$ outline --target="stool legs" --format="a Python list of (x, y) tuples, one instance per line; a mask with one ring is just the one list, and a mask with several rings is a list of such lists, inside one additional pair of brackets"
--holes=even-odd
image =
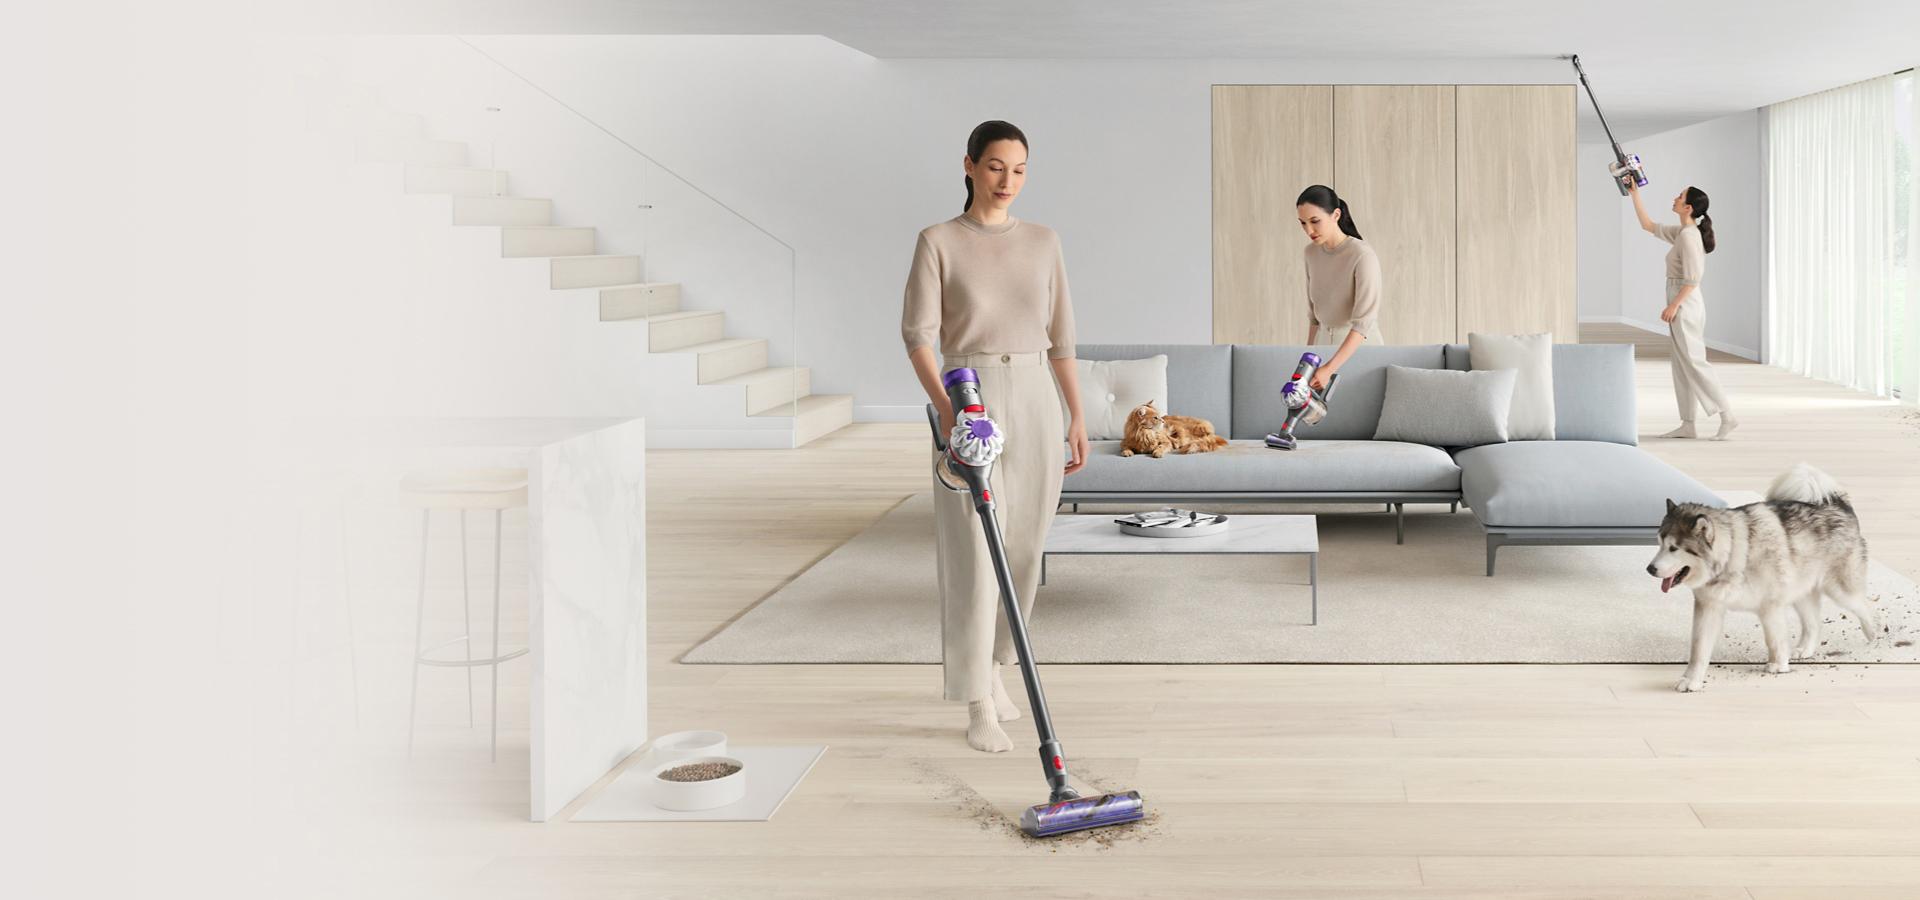
[[(497, 509), (493, 512), (495, 533), (493, 566), (492, 653), (487, 659), (475, 659), (472, 648), (471, 612), (466, 541), (467, 535), (465, 510), (460, 510), (463, 610), (466, 634), (456, 640), (467, 644), (464, 667), (468, 670), (470, 726), (474, 722), (475, 708), (472, 669), (484, 664), (491, 668), (489, 759), (497, 762), (499, 667), (503, 661), (528, 653), (524, 648), (503, 657), (500, 647), (500, 631), (502, 588), (503, 510)], [(423, 665), (462, 666), (461, 661), (427, 661), (424, 645), (424, 605), (426, 593), (427, 562), (430, 511), (422, 509), (420, 558), (416, 599), (416, 627), (413, 674), (409, 700), (408, 755), (412, 753), (417, 727), (419, 672)]]
[(497, 761), (498, 705), (498, 684), (500, 657), (500, 621), (502, 526), (502, 510), (496, 509), (494, 513), (495, 543), (494, 551), (493, 616), (493, 630), (491, 659), (492, 683), (492, 696), (490, 702), (491, 733), (490, 738), (490, 761)]
[(466, 670), (468, 683), (469, 717), (469, 726), (474, 725), (474, 692), (472, 654), (469, 573), (467, 538), (467, 520), (466, 509), (458, 510), (460, 518), (460, 541), (461, 551), (464, 642), (467, 664)]
[(416, 608), (416, 635), (410, 694), (407, 753), (410, 758), (414, 744), (420, 662), (422, 651), (422, 641), (427, 562), (428, 538), (430, 512), (424, 508), (421, 513), (420, 546)]

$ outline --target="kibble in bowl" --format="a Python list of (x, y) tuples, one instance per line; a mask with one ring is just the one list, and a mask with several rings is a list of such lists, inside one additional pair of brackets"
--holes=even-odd
[(679, 765), (665, 770), (658, 776), (661, 780), (673, 782), (692, 782), (709, 781), (730, 775), (741, 770), (741, 766), (720, 762), (700, 762)]
[(739, 801), (745, 794), (745, 766), (739, 759), (721, 756), (709, 756), (676, 760), (656, 766), (649, 773), (650, 795), (655, 805), (662, 809), (680, 811), (694, 811), (718, 808)]

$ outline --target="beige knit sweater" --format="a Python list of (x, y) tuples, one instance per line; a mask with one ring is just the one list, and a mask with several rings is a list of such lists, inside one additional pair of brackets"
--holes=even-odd
[(943, 355), (1046, 351), (1051, 359), (1066, 359), (1074, 356), (1074, 325), (1059, 237), (1051, 228), (1009, 217), (1001, 224), (985, 226), (964, 215), (921, 230), (906, 285), (901, 333), (908, 350), (936, 345)]
[(1330, 252), (1313, 243), (1306, 244), (1305, 253), (1310, 322), (1319, 326), (1322, 338), (1328, 331), (1348, 325), (1372, 339), (1377, 338), (1376, 324), (1379, 311), (1382, 278), (1378, 260), (1372, 248), (1359, 238), (1347, 237), (1336, 250)]

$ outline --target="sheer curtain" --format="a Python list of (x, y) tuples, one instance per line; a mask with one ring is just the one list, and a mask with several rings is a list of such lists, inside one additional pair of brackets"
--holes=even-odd
[(1890, 344), (1895, 325), (1889, 321), (1895, 287), (1896, 77), (1890, 75), (1770, 106), (1768, 118), (1769, 247), (1767, 361), (1798, 373), (1887, 396), (1892, 388)]
[(1920, 70), (1909, 69), (1897, 89), (1905, 93), (1903, 117), (1898, 123), (1903, 157), (1898, 167), (1906, 182), (1906, 204), (1903, 217), (1906, 234), (1904, 265), (1906, 276), (1901, 305), (1904, 316), (1896, 312), (1894, 325), (1899, 334), (1895, 359), (1895, 387), (1902, 400), (1909, 404), (1920, 403)]

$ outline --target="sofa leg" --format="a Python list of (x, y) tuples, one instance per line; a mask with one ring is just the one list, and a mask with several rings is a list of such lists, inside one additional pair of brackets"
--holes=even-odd
[(1396, 545), (1404, 545), (1404, 503), (1392, 504), (1395, 515), (1396, 527)]
[(1450, 507), (1449, 514), (1457, 514), (1459, 506), (1457, 501), (1450, 503)]
[(1486, 575), (1491, 578), (1495, 573), (1496, 553), (1501, 544), (1496, 535), (1489, 534), (1486, 539)]

